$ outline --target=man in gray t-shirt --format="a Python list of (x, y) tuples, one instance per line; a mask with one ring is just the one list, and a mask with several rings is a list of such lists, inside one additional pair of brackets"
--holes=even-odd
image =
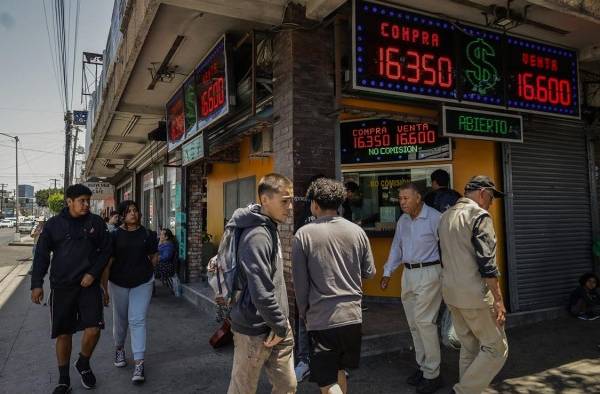
[(345, 190), (342, 183), (331, 179), (322, 178), (313, 182), (309, 188), (307, 196), (311, 201), (311, 212), (317, 219), (298, 230), (293, 241), (292, 249), (293, 275), (299, 317), (304, 321), (311, 337), (310, 380), (318, 383), (322, 393), (339, 393), (347, 391), (344, 370), (358, 367), (360, 357), (362, 314), (362, 278), (372, 278), (375, 274), (375, 266), (368, 238), (363, 230), (355, 224), (339, 216), (336, 211), (345, 198)]

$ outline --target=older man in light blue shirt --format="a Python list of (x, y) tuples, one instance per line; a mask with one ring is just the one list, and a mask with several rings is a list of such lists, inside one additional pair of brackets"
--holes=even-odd
[(441, 291), (441, 267), (438, 243), (437, 230), (441, 215), (438, 211), (424, 204), (421, 193), (415, 184), (409, 183), (400, 187), (400, 204), (404, 213), (398, 221), (394, 238), (388, 259), (384, 267), (384, 274), (380, 284), (383, 291), (387, 288), (391, 275), (400, 265), (404, 266), (402, 281), (402, 301), (414, 344), (418, 369), (407, 379), (407, 383), (417, 387), (417, 392), (421, 394), (433, 393), (441, 387), (440, 370), (440, 347), (436, 322), (442, 298)]

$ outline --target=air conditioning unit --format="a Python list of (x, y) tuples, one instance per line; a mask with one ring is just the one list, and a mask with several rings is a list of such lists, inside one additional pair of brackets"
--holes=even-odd
[(273, 145), (272, 130), (268, 129), (256, 134), (251, 136), (250, 149), (250, 157), (265, 157), (272, 156), (273, 152)]

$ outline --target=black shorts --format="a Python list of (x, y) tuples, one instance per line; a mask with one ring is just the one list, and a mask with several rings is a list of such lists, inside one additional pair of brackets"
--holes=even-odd
[(309, 333), (311, 344), (309, 365), (310, 363), (310, 381), (317, 383), (319, 387), (324, 387), (337, 383), (338, 370), (355, 369), (359, 367), (361, 349), (362, 333), (362, 324), (353, 324), (351, 325), (337, 327), (325, 330), (311, 331)]
[(96, 283), (86, 289), (80, 286), (67, 288), (56, 288), (51, 290), (49, 303), (50, 307), (52, 330), (51, 337), (55, 338), (61, 335), (71, 335), (86, 328), (95, 327), (104, 328), (103, 310), (102, 291), (99, 285)]

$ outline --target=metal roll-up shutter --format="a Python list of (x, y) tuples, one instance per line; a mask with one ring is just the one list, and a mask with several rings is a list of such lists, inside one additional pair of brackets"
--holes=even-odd
[(506, 200), (507, 216), (507, 227), (510, 304), (513, 312), (534, 310), (565, 305), (568, 295), (577, 284), (578, 277), (585, 272), (591, 271), (593, 266), (592, 249), (592, 229), (590, 187), (587, 144), (582, 122), (530, 116), (524, 122), (524, 144), (505, 144), (505, 188), (513, 194)]

